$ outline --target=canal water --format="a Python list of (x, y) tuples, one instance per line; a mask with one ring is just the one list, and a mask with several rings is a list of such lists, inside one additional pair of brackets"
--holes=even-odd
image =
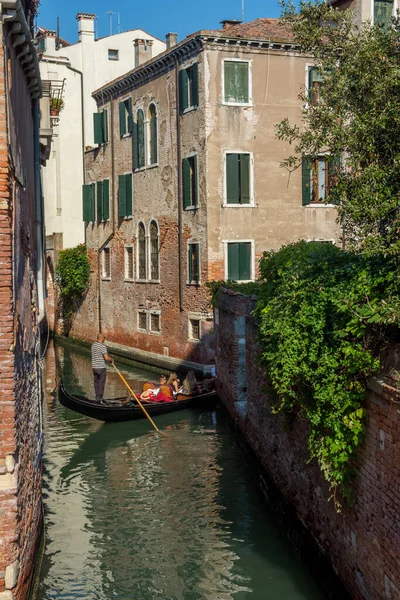
[[(158, 598), (168, 600), (323, 600), (324, 596), (276, 524), (263, 499), (221, 408), (206, 411), (198, 409), (157, 417), (157, 424), (164, 434), (156, 434), (147, 421), (105, 424), (80, 415), (60, 405), (57, 396), (57, 381), (61, 373), (71, 391), (93, 395), (89, 355), (58, 346), (49, 348), (42, 376), (46, 390), (43, 408), (45, 445), (44, 452), (44, 484), (45, 530), (44, 554), (36, 600), (153, 600)], [(155, 377), (154, 372), (118, 365), (135, 390), (140, 389), (142, 382)], [(108, 372), (106, 396), (120, 396), (123, 389), (115, 373)]]

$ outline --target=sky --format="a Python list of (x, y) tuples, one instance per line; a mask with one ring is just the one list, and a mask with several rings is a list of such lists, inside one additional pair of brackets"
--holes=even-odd
[[(71, 43), (77, 43), (77, 22), (75, 18), (78, 12), (91, 13), (97, 15), (96, 26), (98, 37), (110, 35), (110, 16), (107, 11), (113, 11), (112, 20), (112, 34), (118, 33), (118, 12), (121, 32), (131, 29), (141, 28), (151, 35), (164, 40), (166, 33), (173, 32), (178, 33), (178, 40), (182, 40), (186, 36), (201, 29), (219, 29), (221, 19), (242, 19), (242, 0), (173, 0), (140, 0), (68, 0), (64, 1), (56, 0), (41, 0), (37, 21), (37, 25), (50, 29), (56, 30), (58, 16), (60, 20), (60, 36)], [(250, 21), (260, 17), (277, 17), (281, 14), (278, 0), (244, 0), (245, 14), (245, 21)]]

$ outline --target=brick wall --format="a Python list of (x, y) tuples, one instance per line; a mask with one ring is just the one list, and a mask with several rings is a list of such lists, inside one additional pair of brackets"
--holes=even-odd
[[(258, 363), (257, 331), (251, 313), (255, 300), (227, 291), (216, 314), (218, 392), (242, 435), (275, 487), (279, 490), (283, 501), (303, 524), (323, 553), (329, 560), (354, 600), (397, 600), (400, 596), (400, 479), (399, 471), (400, 443), (399, 390), (400, 350), (395, 349), (388, 355), (384, 373), (378, 378), (370, 381), (366, 402), (368, 424), (365, 441), (359, 451), (356, 463), (355, 501), (352, 507), (344, 506), (342, 514), (337, 513), (330, 498), (330, 492), (316, 463), (308, 463), (307, 438), (308, 432), (307, 423), (296, 416), (288, 426), (282, 415), (273, 415), (269, 407), (269, 397), (272, 393)], [(226, 347), (230, 349), (227, 359)]]

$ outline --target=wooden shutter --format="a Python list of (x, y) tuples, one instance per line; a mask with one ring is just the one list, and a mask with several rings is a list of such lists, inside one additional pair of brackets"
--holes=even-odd
[(133, 170), (139, 169), (138, 168), (139, 163), (138, 156), (138, 130), (137, 123), (132, 120), (132, 166)]
[(126, 216), (132, 216), (132, 174), (128, 173), (130, 174), (125, 175), (126, 193)]
[(150, 160), (151, 164), (157, 163), (157, 115), (156, 110), (153, 105), (151, 110), (150, 125)]
[(194, 282), (195, 280), (198, 284), (200, 280), (200, 248), (199, 244), (194, 244), (195, 248), (194, 247), (195, 252), (194, 259), (194, 274), (193, 272)]
[(239, 243), (228, 243), (228, 280), (239, 280)]
[(95, 221), (95, 197), (96, 185), (93, 183), (89, 185), (90, 189), (90, 193), (89, 191), (90, 196), (91, 216), (90, 221)]
[(245, 62), (237, 62), (232, 64), (236, 65), (235, 66), (235, 76), (237, 92), (237, 96), (236, 101), (240, 103), (249, 103), (249, 63)]
[(239, 199), (240, 184), (239, 179), (239, 154), (226, 154), (226, 180), (227, 202), (229, 204), (238, 204), (240, 200)]
[(309, 205), (311, 202), (312, 191), (311, 186), (311, 178), (312, 160), (310, 156), (303, 155), (302, 160), (302, 205)]
[(143, 168), (145, 165), (145, 148), (144, 125), (144, 118), (143, 111), (140, 109), (137, 114), (137, 143), (138, 153), (137, 151), (138, 157), (138, 168)]
[(121, 137), (126, 134), (126, 112), (125, 103), (120, 101), (119, 106), (119, 119), (120, 133), (120, 137)]
[(251, 243), (239, 243), (239, 275), (238, 280), (251, 280)]
[(101, 113), (94, 113), (93, 115), (94, 127), (94, 143), (97, 144), (101, 144), (104, 142), (103, 131), (103, 114)]
[(104, 179), (106, 180), (103, 180), (103, 214), (102, 216), (104, 220), (105, 220), (109, 219), (110, 215), (110, 183), (108, 179)]
[(83, 215), (83, 221), (87, 223), (92, 220), (92, 208), (91, 189), (91, 185), (82, 185), (82, 193)]
[(118, 178), (118, 216), (123, 218), (127, 216), (127, 208), (126, 203), (127, 205), (126, 190), (126, 176), (121, 174)]
[(188, 74), (186, 69), (179, 70), (179, 91), (180, 113), (181, 113), (188, 108)]
[(104, 110), (103, 113), (103, 140), (104, 142), (108, 142), (108, 110)]
[(192, 157), (193, 165), (192, 163), (193, 169), (193, 174), (192, 203), (193, 207), (198, 205), (198, 198), (199, 194), (198, 187), (198, 158), (197, 154)]
[(239, 184), (240, 192), (240, 204), (250, 204), (250, 154), (239, 154), (239, 174), (240, 180)]
[(132, 133), (132, 122), (133, 118), (132, 113), (132, 99), (133, 98), (129, 97), (128, 102), (128, 133)]
[(199, 102), (199, 96), (198, 73), (198, 64), (197, 62), (193, 64), (192, 69), (191, 93), (191, 106), (196, 107), (198, 106)]
[(100, 221), (103, 219), (103, 182), (98, 180), (97, 185), (97, 220)]
[(193, 280), (193, 244), (189, 244), (188, 249), (188, 281), (190, 284)]
[(191, 206), (191, 176), (190, 178), (191, 173), (190, 162), (188, 158), (184, 158), (182, 162), (182, 177), (183, 199), (183, 204), (184, 208)]

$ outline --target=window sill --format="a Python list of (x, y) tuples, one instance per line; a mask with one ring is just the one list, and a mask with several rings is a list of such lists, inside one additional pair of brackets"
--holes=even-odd
[(182, 110), (181, 116), (185, 115), (196, 110), (197, 110), (198, 106), (197, 104), (196, 106), (192, 106), (187, 108), (183, 111)]
[(324, 202), (314, 202), (316, 203), (311, 203), (303, 206), (306, 208), (336, 208), (336, 206), (332, 204), (322, 203)]
[(257, 205), (253, 202), (248, 203), (244, 204), (239, 203), (237, 204), (225, 203), (222, 205), (224, 209), (225, 208), (255, 208), (256, 206)]
[(145, 329), (142, 329), (138, 327), (137, 330), (138, 332), (147, 334), (149, 332)]
[(189, 282), (190, 281), (186, 282), (187, 287), (188, 286), (195, 287), (200, 287), (201, 283), (200, 281), (191, 281)]
[(134, 169), (133, 172), (134, 173), (142, 172), (147, 170), (150, 169), (157, 168), (159, 165), (158, 161), (157, 163), (146, 165), (142, 167)]
[(103, 281), (111, 281), (111, 277), (104, 277), (103, 275), (102, 280)]
[(184, 207), (184, 210), (187, 211), (195, 211), (199, 209), (199, 205), (197, 205), (199, 204), (195, 205)]
[(133, 215), (128, 215), (130, 216), (119, 216), (120, 219), (125, 220), (133, 220)]
[(119, 137), (122, 139), (130, 138), (133, 135), (130, 133), (126, 133), (123, 135)]
[(188, 341), (192, 343), (200, 343), (201, 340), (197, 338), (188, 338)]
[(158, 285), (156, 284), (161, 284), (161, 280), (159, 279), (155, 279), (153, 280), (146, 280), (146, 283), (153, 284)]
[(161, 335), (161, 331), (154, 331), (150, 330), (148, 333), (152, 335), (162, 336)]
[(126, 278), (125, 277), (124, 282), (131, 283), (135, 282), (134, 281), (134, 279), (132, 278)]
[(136, 279), (136, 283), (142, 284), (146, 284), (150, 282), (146, 279)]
[(246, 103), (232, 102), (222, 101), (222, 105), (225, 106), (247, 107), (253, 107), (253, 103), (254, 102), (250, 101)]

